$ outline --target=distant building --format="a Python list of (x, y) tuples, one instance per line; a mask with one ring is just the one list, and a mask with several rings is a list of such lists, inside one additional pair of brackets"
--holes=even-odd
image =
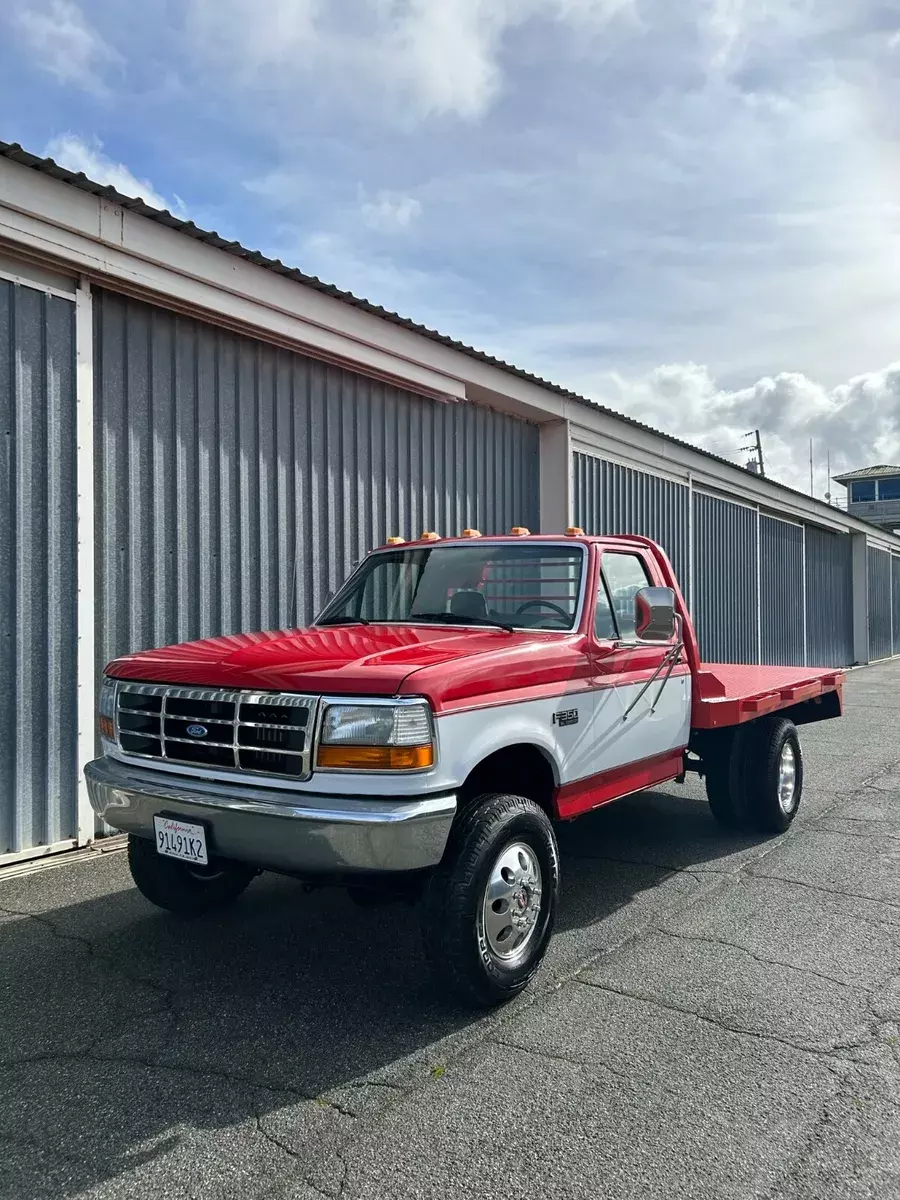
[(900, 530), (900, 465), (877, 465), (833, 477), (836, 482), (848, 487), (847, 512), (853, 516), (871, 522), (888, 531)]

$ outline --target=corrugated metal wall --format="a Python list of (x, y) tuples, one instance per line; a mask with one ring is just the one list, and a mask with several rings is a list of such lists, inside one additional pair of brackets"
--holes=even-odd
[(757, 514), (755, 510), (703, 493), (694, 492), (694, 592), (692, 610), (703, 658), (711, 662), (756, 663), (759, 658), (758, 619), (757, 534)]
[(805, 656), (804, 645), (804, 535), (802, 526), (760, 514), (759, 532), (760, 544), (761, 659), (763, 663), (777, 665), (803, 665)]
[(514, 523), (539, 528), (539, 436), (537, 426), (472, 404), (437, 402), (149, 305), (97, 290), (94, 309), (96, 415), (98, 666), (126, 650), (226, 632), (280, 627), (308, 620), (366, 551), (392, 533), (412, 538), (427, 528), (450, 534), (472, 525), (486, 533), (507, 531)]
[(669, 555), (686, 597), (688, 593), (689, 569), (689, 490), (686, 486), (584, 454), (574, 454), (574, 522), (592, 534), (637, 534), (650, 537), (660, 543)]
[(893, 554), (891, 558), (892, 577), (893, 654), (900, 654), (900, 556)]
[(807, 640), (807, 661), (810, 666), (836, 667), (852, 664), (854, 660), (852, 594), (852, 554), (851, 539), (848, 534), (838, 534), (808, 524), (805, 530)]
[(0, 279), (0, 429), (4, 433), (0, 462), (0, 696), (0, 855), (76, 836), (76, 538), (74, 302)]
[(889, 552), (869, 546), (867, 557), (868, 573), (869, 659), (874, 660), (890, 656), (893, 652), (891, 586), (891, 556)]

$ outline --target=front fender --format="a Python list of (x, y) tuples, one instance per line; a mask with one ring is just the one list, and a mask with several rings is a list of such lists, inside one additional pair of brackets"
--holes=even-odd
[(585, 772), (580, 766), (590, 758), (590, 724), (589, 715), (590, 694), (556, 697), (438, 716), (443, 773), (453, 787), (460, 787), (473, 769), (491, 754), (514, 745), (529, 744), (539, 749), (550, 764), (556, 787)]

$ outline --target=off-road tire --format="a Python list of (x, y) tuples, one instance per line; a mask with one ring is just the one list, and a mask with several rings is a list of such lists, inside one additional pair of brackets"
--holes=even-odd
[[(444, 858), (428, 882), (424, 899), (424, 937), (426, 953), (438, 982), (458, 999), (473, 1007), (490, 1007), (507, 1001), (525, 989), (538, 971), (553, 930), (559, 894), (559, 856), (552, 824), (544, 811), (535, 802), (517, 795), (489, 793), (475, 798), (458, 819), (451, 832)], [(523, 961), (510, 965), (494, 955), (485, 933), (483, 916), (485, 892), (492, 871), (505, 848), (518, 843), (524, 844), (537, 860), (541, 875), (541, 903), (534, 930), (528, 942)]]
[(227, 908), (237, 900), (258, 872), (247, 865), (221, 860), (211, 860), (209, 867), (196, 867), (159, 855), (152, 840), (130, 834), (128, 841), (128, 863), (134, 883), (145, 898), (158, 907), (185, 917), (197, 917)]

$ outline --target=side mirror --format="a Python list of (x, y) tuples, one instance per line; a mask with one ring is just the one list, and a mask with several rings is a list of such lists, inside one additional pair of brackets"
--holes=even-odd
[(635, 628), (636, 636), (639, 640), (652, 643), (663, 643), (672, 640), (676, 633), (675, 593), (670, 587), (645, 587), (635, 594)]

